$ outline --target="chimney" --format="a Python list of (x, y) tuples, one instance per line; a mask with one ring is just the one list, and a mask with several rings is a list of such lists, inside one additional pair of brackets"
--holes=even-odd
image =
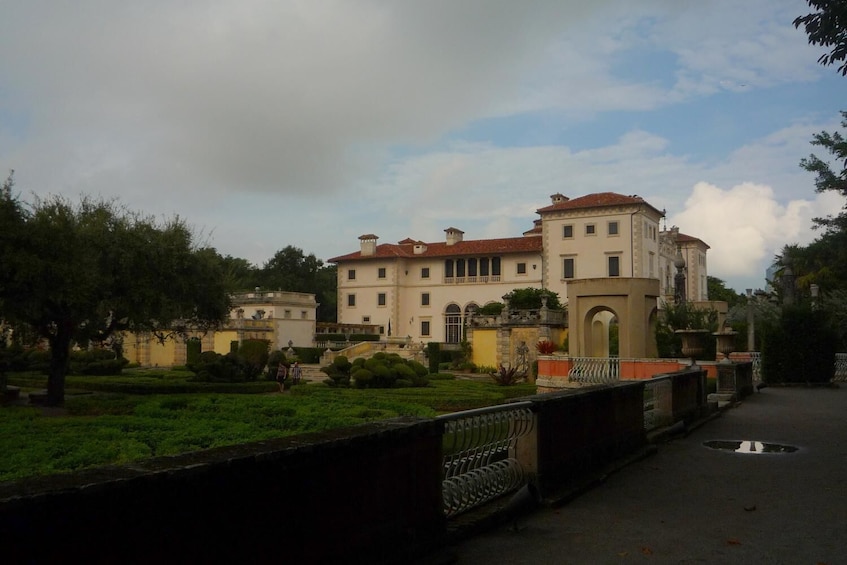
[(456, 228), (451, 227), (444, 230), (446, 233), (446, 242), (448, 246), (453, 245), (462, 241), (464, 232)]
[(553, 205), (569, 201), (569, 198), (559, 193), (557, 193), (550, 196)]
[(378, 236), (373, 234), (366, 234), (359, 237), (360, 243), (360, 252), (362, 256), (371, 256), (375, 254), (376, 250)]

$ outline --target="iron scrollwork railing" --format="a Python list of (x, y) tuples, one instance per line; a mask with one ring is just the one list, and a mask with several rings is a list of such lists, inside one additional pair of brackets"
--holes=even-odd
[(834, 381), (847, 381), (847, 353), (836, 353)]
[(753, 366), (753, 380), (754, 384), (762, 381), (761, 374), (761, 365), (762, 359), (761, 352), (751, 352), (750, 355)]
[(481, 505), (500, 496), (518, 489), (528, 482), (527, 474), (516, 456), (516, 448), (518, 439), (532, 432), (534, 424), (531, 402), (518, 402), (510, 404), (442, 415), (439, 419), (445, 421), (442, 492), (445, 514), (448, 518)]
[(572, 362), (572, 366), (568, 374), (568, 380), (572, 382), (577, 382), (583, 384), (600, 384), (616, 382), (620, 380), (620, 358), (592, 357), (571, 357)]

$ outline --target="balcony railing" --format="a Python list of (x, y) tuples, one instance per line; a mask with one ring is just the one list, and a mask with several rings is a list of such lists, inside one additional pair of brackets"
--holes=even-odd
[(603, 384), (616, 382), (620, 380), (620, 358), (592, 357), (571, 357), (572, 366), (568, 374), (568, 381), (583, 384)]
[(835, 373), (832, 381), (838, 381), (842, 382), (847, 381), (847, 353), (836, 353), (835, 369)]
[(445, 516), (450, 517), (482, 505), (493, 499), (518, 489), (528, 482), (527, 473), (516, 456), (516, 447), (518, 439), (531, 433), (534, 425), (531, 401), (510, 404), (450, 414), (438, 417), (445, 422), (443, 442), (444, 455), (442, 491)]
[(501, 275), (487, 275), (485, 276), (473, 276), (451, 277), (443, 277), (443, 284), (478, 284), (501, 282)]

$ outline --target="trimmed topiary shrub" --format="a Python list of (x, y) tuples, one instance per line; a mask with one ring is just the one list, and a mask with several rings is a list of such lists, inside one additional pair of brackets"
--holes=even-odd
[(186, 343), (186, 354), (187, 364), (197, 363), (202, 352), (202, 343), (200, 339), (196, 338), (190, 338)]
[(374, 380), (374, 374), (370, 371), (366, 369), (362, 368), (357, 370), (352, 376), (353, 381), (354, 380), (356, 388), (368, 388)]
[(440, 355), (440, 344), (437, 342), (429, 342), (427, 345), (427, 356), (429, 367), (429, 373), (436, 373), (439, 371)]
[(396, 387), (398, 380), (406, 381), (400, 386), (424, 387), (428, 385), (427, 372), (425, 367), (419, 363), (407, 360), (396, 354), (387, 354), (383, 352), (379, 352), (369, 359), (357, 358), (351, 363), (344, 357), (339, 357), (330, 365), (321, 369), (330, 378), (324, 382), (330, 386), (346, 386), (352, 381), (356, 388), (389, 388)]
[(269, 348), (270, 344), (268, 340), (248, 339), (243, 341), (238, 350), (237, 356), (242, 365), (244, 374), (244, 380), (253, 381), (263, 372), (268, 362), (269, 356)]

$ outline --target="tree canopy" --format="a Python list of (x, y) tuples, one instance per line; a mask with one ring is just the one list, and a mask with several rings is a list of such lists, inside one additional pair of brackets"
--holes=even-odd
[(4, 227), (0, 234), (0, 317), (11, 323), (26, 326), (50, 344), (51, 359), (47, 394), (49, 404), (60, 404), (64, 398), (64, 384), (71, 345), (105, 340), (120, 330), (152, 331), (163, 340), (191, 329), (203, 330), (217, 327), (229, 316), (230, 300), (218, 255), (214, 250), (196, 246), (190, 229), (179, 217), (161, 223), (123, 208), (112, 202), (84, 197), (77, 205), (59, 197), (42, 198), (26, 206), (13, 193), (11, 175), (0, 194), (0, 214)]
[(294, 246), (289, 245), (278, 251), (261, 269), (256, 271), (254, 279), (257, 286), (294, 292), (312, 293), (316, 295), (316, 299), (319, 304), (317, 315), (318, 321), (335, 321), (337, 316), (336, 309), (337, 299), (336, 294), (337, 284), (336, 265), (326, 265), (313, 254), (304, 254), (303, 250)]
[(847, 64), (845, 60), (847, 56), (847, 0), (807, 0), (808, 5), (817, 11), (795, 19), (793, 23), (796, 28), (803, 26), (808, 36), (809, 44), (831, 47), (830, 51), (822, 55), (817, 61), (826, 67), (841, 62), (838, 72), (847, 77)]
[(707, 276), (707, 292), (710, 300), (727, 302), (730, 308), (738, 304), (743, 301), (746, 302), (746, 298), (733, 289), (725, 287), (725, 281), (717, 277)]

